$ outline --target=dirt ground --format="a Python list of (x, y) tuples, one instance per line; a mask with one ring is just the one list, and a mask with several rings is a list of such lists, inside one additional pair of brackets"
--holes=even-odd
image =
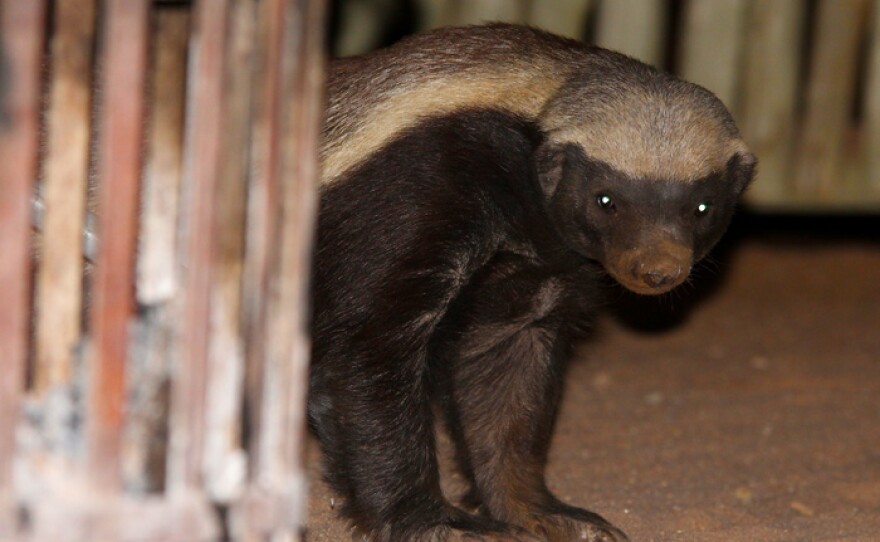
[[(620, 292), (613, 312), (599, 321), (594, 338), (580, 347), (568, 374), (567, 389), (548, 468), (549, 486), (565, 500), (601, 513), (639, 542), (875, 542), (880, 541), (880, 224), (877, 220), (777, 219), (746, 217), (738, 220), (732, 236), (715, 256), (716, 263), (700, 268), (691, 287), (662, 299), (639, 299)], [(351, 541), (347, 525), (335, 518), (333, 507), (338, 500), (317, 479), (319, 455), (313, 444), (310, 455), (313, 476), (308, 542)], [(453, 495), (456, 487), (454, 475), (449, 477)]]

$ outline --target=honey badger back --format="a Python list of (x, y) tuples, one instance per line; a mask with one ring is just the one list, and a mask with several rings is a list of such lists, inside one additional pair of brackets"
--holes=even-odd
[[(324, 449), (328, 480), (345, 498), (345, 511), (361, 532), (376, 541), (505, 540), (627, 540), (623, 533), (593, 513), (561, 503), (547, 490), (543, 475), (569, 345), (589, 321), (599, 298), (603, 269), (629, 289), (646, 294), (664, 293), (684, 281), (692, 264), (714, 244), (728, 224), (737, 197), (752, 178), (754, 163), (723, 106), (708, 92), (622, 56), (523, 27), (494, 25), (434, 31), (365, 57), (333, 62), (329, 75), (327, 120), (322, 145), (323, 172), (315, 275), (314, 356), (308, 412)], [(474, 514), (448, 504), (439, 488), (431, 406), (442, 403), (456, 442), (460, 467), (472, 485), (464, 504)]]

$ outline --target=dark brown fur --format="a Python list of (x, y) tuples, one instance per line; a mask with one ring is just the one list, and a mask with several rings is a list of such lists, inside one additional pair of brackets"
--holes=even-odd
[[(738, 196), (753, 176), (754, 163), (724, 107), (706, 91), (619, 55), (522, 27), (495, 25), (437, 31), (361, 58), (335, 62), (331, 67), (315, 277), (314, 359), (308, 413), (324, 448), (329, 482), (346, 497), (344, 512), (369, 539), (379, 542), (463, 540), (518, 541), (626, 541), (625, 534), (594, 513), (562, 503), (545, 487), (544, 471), (570, 345), (583, 334), (600, 303), (604, 270), (633, 291), (657, 294), (675, 287), (724, 232)], [(434, 445), (432, 405), (442, 405), (456, 444), (460, 468), (472, 486), (460, 509), (453, 506), (441, 494)]]

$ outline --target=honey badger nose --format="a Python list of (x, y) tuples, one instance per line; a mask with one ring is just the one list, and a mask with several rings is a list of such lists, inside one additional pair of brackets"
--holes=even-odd
[(633, 278), (653, 288), (662, 288), (671, 285), (677, 285), (682, 277), (684, 270), (683, 266), (678, 261), (671, 259), (662, 260), (648, 263), (640, 262), (634, 263), (631, 269), (631, 273)]

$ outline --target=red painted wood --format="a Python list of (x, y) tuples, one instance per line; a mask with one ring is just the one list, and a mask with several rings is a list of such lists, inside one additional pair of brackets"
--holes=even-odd
[(191, 57), (190, 86), (188, 96), (188, 122), (185, 145), (186, 158), (183, 180), (186, 191), (181, 209), (184, 219), (185, 269), (183, 278), (184, 294), (181, 352), (175, 372), (172, 435), (172, 451), (169, 482), (172, 487), (200, 488), (204, 447), (209, 319), (209, 307), (213, 258), (213, 236), (214, 194), (217, 183), (223, 138), (221, 113), (224, 106), (224, 66), (228, 0), (214, 0), (196, 4)]
[(134, 306), (134, 270), (137, 228), (139, 185), (141, 169), (144, 116), (144, 90), (146, 61), (149, 0), (108, 0), (104, 3), (103, 68), (101, 79), (101, 107), (98, 174), (99, 178), (98, 225), (99, 247), (95, 263), (90, 316), (91, 362), (87, 428), (88, 468), (92, 480), (99, 489), (117, 489), (121, 484), (120, 452), (125, 396), (125, 369), (129, 344), (129, 332)]
[(24, 378), (30, 320), (31, 260), (31, 198), (37, 167), (41, 61), (46, 6), (44, 0), (4, 0), (0, 6), (0, 40), (3, 64), (0, 82), (0, 244), (2, 251), (0, 262), (0, 494), (11, 485), (15, 427), (17, 423)]

